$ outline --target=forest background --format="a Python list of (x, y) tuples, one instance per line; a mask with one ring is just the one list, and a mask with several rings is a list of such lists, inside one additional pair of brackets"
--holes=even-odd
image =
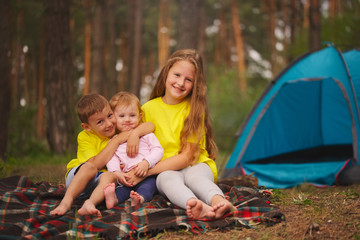
[(360, 0), (148, 0), (0, 0), (0, 117), (0, 178), (12, 174), (15, 168), (47, 164), (62, 166), (61, 174), (65, 173), (64, 165), (76, 155), (76, 137), (81, 128), (75, 110), (76, 102), (82, 95), (97, 92), (109, 98), (118, 91), (129, 91), (138, 95), (143, 103), (147, 100), (160, 68), (173, 51), (183, 48), (195, 48), (203, 55), (208, 83), (210, 111), (214, 127), (215, 136), (220, 152), (217, 164), (221, 171), (236, 142), (236, 131), (263, 90), (280, 71), (302, 54), (332, 44), (343, 52), (360, 46)]

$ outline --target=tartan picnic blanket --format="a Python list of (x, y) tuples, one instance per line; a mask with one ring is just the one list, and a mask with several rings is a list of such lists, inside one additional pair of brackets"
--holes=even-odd
[(193, 220), (189, 219), (184, 210), (172, 204), (160, 195), (155, 195), (152, 201), (145, 203), (138, 209), (131, 208), (129, 200), (111, 209), (106, 209), (105, 204), (98, 205), (103, 217), (87, 216), (78, 216), (75, 210), (81, 207), (83, 200), (76, 199), (72, 208), (65, 216), (52, 216), (48, 213), (59, 204), (65, 192), (65, 187), (53, 186), (47, 182), (41, 182), (35, 183), (25, 176), (13, 176), (6, 178), (0, 179), (0, 239), (88, 239), (98, 238), (103, 239), (134, 239), (152, 237), (161, 232), (172, 230), (184, 230), (196, 234), (201, 234), (212, 229), (223, 230), (238, 229), (242, 227), (251, 228), (256, 224), (263, 223), (270, 225), (281, 222), (285, 219), (279, 209), (271, 204), (266, 195), (258, 189), (220, 184), (219, 185), (229, 200), (233, 203), (237, 210), (227, 214), (223, 218), (214, 220), (207, 219)]

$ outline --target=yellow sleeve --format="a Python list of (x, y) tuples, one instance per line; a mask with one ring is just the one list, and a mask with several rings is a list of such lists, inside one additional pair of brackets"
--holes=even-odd
[(108, 138), (103, 138), (103, 139), (92, 133), (84, 130), (78, 134), (77, 142), (78, 140), (77, 158), (70, 161), (67, 166), (67, 172), (73, 168), (85, 162), (92, 157), (96, 156), (107, 144), (109, 140)]
[(96, 147), (96, 143), (93, 138), (89, 137), (91, 136), (87, 134), (79, 134), (78, 139), (78, 145), (77, 156), (79, 163), (81, 163), (85, 162), (92, 157), (96, 156), (99, 153), (99, 149)]

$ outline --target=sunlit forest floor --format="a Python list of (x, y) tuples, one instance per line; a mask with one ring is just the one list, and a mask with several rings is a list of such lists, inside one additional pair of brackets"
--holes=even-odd
[[(194, 235), (190, 233), (182, 231), (174, 232), (169, 231), (159, 234), (151, 239), (228, 239), (245, 239), (249, 240), (254, 239), (360, 239), (360, 185), (346, 186), (336, 186), (325, 188), (317, 188), (308, 184), (303, 184), (301, 186), (289, 189), (275, 189), (272, 201), (278, 207), (285, 216), (286, 220), (281, 223), (268, 227), (262, 224), (250, 229), (241, 228), (233, 230), (227, 231), (212, 230), (201, 235)], [(12, 168), (10, 175), (24, 175), (29, 177), (34, 181), (47, 181), (55, 185), (63, 184), (66, 164), (43, 164), (39, 165), (23, 164)]]
[(184, 232), (169, 232), (160, 234), (152, 239), (194, 239), (198, 240), (203, 239), (244, 239), (248, 240), (255, 239), (354, 239), (360, 239), (360, 185), (345, 187), (341, 187), (317, 188), (313, 186), (304, 184), (302, 186), (290, 189), (276, 190), (273, 199), (273, 203), (280, 208), (281, 212), (285, 215), (286, 221), (269, 227), (262, 225), (257, 226), (253, 229), (240, 229), (222, 232), (215, 230), (197, 236)]

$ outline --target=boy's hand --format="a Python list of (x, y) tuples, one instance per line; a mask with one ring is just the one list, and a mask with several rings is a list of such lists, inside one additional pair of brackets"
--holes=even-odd
[(134, 169), (134, 174), (139, 177), (145, 177), (147, 173), (149, 168), (149, 164), (147, 160), (144, 159), (143, 161), (138, 164), (137, 165)]
[(127, 155), (132, 158), (133, 158), (138, 154), (139, 144), (139, 138), (138, 134), (134, 131), (131, 131), (128, 138), (127, 143)]

